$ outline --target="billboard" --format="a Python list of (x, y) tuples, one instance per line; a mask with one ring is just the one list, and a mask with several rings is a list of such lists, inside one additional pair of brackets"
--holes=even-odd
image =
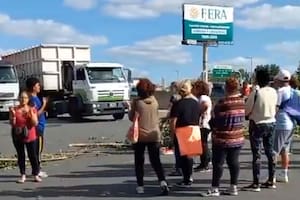
[(215, 41), (219, 43), (232, 43), (233, 39), (233, 31), (234, 11), (233, 7), (210, 6), (206, 5), (187, 4), (183, 4), (183, 41), (195, 41), (200, 42), (211, 41)]

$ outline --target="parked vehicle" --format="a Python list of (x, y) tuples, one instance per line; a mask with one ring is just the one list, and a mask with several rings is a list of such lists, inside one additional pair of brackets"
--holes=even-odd
[(73, 119), (79, 119), (84, 116), (107, 115), (112, 115), (116, 121), (124, 117), (127, 104), (129, 97), (129, 82), (131, 78), (131, 72), (118, 63), (90, 63), (90, 50), (89, 46), (81, 45), (70, 45), (46, 44), (19, 51), (8, 55), (2, 56), (3, 60), (13, 63), (17, 70), (21, 88), (24, 88), (26, 79), (30, 77), (36, 77), (40, 79), (42, 86), (42, 96), (48, 96), (50, 100), (48, 109), (47, 109), (49, 116), (54, 117), (60, 114), (69, 113)]
[(5, 62), (1, 61), (0, 64), (0, 117), (3, 119), (8, 119), (9, 107), (17, 105), (18, 101), (19, 87), (19, 83), (17, 77), (16, 71), (14, 66)]

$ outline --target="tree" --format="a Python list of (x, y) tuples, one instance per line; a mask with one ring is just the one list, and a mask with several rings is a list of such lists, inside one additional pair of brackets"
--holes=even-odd
[(265, 65), (258, 65), (256, 66), (256, 70), (262, 68), (263, 68), (267, 69), (270, 73), (270, 75), (271, 79), (275, 78), (273, 77), (276, 76), (280, 69), (280, 67), (278, 65), (274, 64), (267, 64)]
[(241, 76), (241, 78), (245, 81), (250, 81), (250, 73), (245, 70), (245, 69), (242, 68), (238, 70), (240, 72)]
[(296, 74), (297, 77), (300, 83), (300, 62), (299, 60), (299, 64), (295, 74)]

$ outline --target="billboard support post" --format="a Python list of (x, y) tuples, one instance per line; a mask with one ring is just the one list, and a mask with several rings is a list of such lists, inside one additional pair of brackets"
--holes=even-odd
[(209, 43), (205, 42), (203, 44), (203, 74), (202, 72), (203, 76), (202, 79), (207, 82), (208, 80), (208, 44)]

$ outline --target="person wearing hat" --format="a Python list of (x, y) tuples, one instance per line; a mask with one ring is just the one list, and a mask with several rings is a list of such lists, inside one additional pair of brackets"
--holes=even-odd
[(276, 180), (279, 182), (283, 182), (287, 183), (288, 181), (289, 154), (292, 137), (293, 130), (294, 128), (294, 124), (292, 120), (288, 114), (284, 110), (280, 108), (282, 102), (288, 100), (291, 96), (291, 88), (290, 84), (291, 74), (288, 70), (281, 69), (278, 73), (274, 78), (274, 80), (278, 87), (278, 95), (277, 106), (278, 110), (276, 116), (276, 122), (274, 142), (274, 152), (276, 159), (281, 154), (282, 171), (277, 174)]

